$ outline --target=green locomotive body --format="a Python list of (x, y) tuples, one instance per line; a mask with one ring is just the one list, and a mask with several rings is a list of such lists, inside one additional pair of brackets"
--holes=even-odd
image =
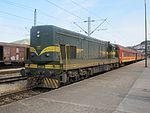
[(38, 26), (32, 27), (31, 32), (30, 41), (31, 39), (30, 50), (30, 54), (29, 58), (26, 62), (25, 67), (25, 71), (24, 75), (29, 77), (28, 78), (28, 85), (31, 86), (39, 87), (58, 88), (61, 84), (65, 84), (83, 79), (93, 75), (93, 74), (105, 71), (107, 71), (115, 67), (118, 67), (119, 65), (115, 46), (114, 46), (108, 42), (99, 40), (92, 38), (67, 30), (55, 26), (49, 25), (45, 25), (47, 26)]

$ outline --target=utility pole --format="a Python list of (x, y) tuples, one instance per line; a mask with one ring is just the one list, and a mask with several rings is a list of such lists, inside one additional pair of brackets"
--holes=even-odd
[(88, 23), (88, 32), (87, 33), (89, 38), (91, 35), (91, 22), (95, 22), (95, 20), (91, 20), (91, 16), (90, 18), (89, 16), (87, 21), (83, 21)]
[(88, 35), (90, 38), (91, 28), (91, 17), (88, 17)]
[(92, 22), (90, 17), (88, 17), (88, 35), (90, 38), (91, 28), (91, 22)]
[(87, 22), (88, 24), (88, 30), (87, 31), (85, 30), (75, 22), (73, 23), (78, 27), (88, 35), (88, 37), (90, 37), (92, 33), (93, 34), (106, 20), (107, 19), (102, 20), (104, 21), (102, 22), (92, 31), (91, 30), (91, 22), (95, 22), (95, 20), (91, 20), (91, 16), (90, 18), (89, 16), (87, 21), (83, 21), (83, 22)]
[(147, 15), (146, 8), (146, 0), (143, 1), (145, 1), (144, 5), (145, 3), (145, 67), (147, 67), (147, 17), (146, 13)]
[(37, 16), (37, 12), (35, 8), (34, 15), (34, 26), (36, 26)]

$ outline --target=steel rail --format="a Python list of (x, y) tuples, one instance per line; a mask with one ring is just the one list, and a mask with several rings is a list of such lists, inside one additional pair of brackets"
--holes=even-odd
[(0, 78), (0, 84), (9, 83), (22, 80), (26, 80), (28, 78), (24, 76), (16, 76), (14, 77), (10, 77), (4, 78)]

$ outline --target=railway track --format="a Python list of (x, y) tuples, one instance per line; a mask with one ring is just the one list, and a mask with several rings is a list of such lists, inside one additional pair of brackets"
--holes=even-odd
[(26, 80), (27, 78), (28, 77), (20, 76), (16, 76), (14, 77), (10, 77), (4, 78), (0, 78), (0, 84), (9, 83), (22, 80)]
[[(42, 88), (30, 88), (28, 89), (20, 89), (12, 92), (8, 92), (0, 94), (0, 106), (4, 105), (20, 100), (31, 97), (37, 95), (41, 94), (42, 93), (50, 91), (52, 89)], [(0, 84), (8, 84), (9, 86), (9, 83), (13, 83), (14, 81), (14, 83), (18, 81), (25, 80), (28, 78), (24, 76), (13, 76), (15, 77), (10, 77), (0, 78)]]
[(0, 70), (7, 69), (12, 69), (19, 68), (23, 68), (23, 66), (0, 66)]
[(6, 69), (2, 69), (2, 71), (0, 68), (0, 74), (6, 74), (19, 73), (21, 69), (24, 69), (22, 68), (10, 68)]
[(8, 94), (1, 96), (0, 97), (0, 106), (8, 104), (16, 101), (31, 97), (37, 95), (42, 94), (40, 93), (44, 93), (50, 91), (50, 89), (32, 88), (34, 89), (29, 89), (21, 91), (20, 91), (13, 93)]

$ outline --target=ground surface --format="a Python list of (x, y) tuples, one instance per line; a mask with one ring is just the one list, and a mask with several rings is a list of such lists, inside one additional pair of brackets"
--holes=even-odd
[[(3, 95), (14, 92), (20, 91), (26, 89), (26, 80), (22, 80), (24, 81), (11, 82), (13, 83), (5, 84), (7, 83), (0, 84), (0, 96)], [(8, 78), (6, 77), (10, 78), (9, 77), (21, 76), (20, 73), (14, 73), (10, 74), (0, 74), (0, 79), (3, 78)]]
[(144, 66), (144, 61), (133, 64), (123, 67), (119, 69), (108, 72), (89, 79), (84, 80), (80, 82), (75, 83), (71, 85), (60, 88), (43, 94), (16, 102), (6, 105), (0, 107), (0, 113), (55, 113), (150, 113), (150, 69), (149, 67), (145, 69)]

